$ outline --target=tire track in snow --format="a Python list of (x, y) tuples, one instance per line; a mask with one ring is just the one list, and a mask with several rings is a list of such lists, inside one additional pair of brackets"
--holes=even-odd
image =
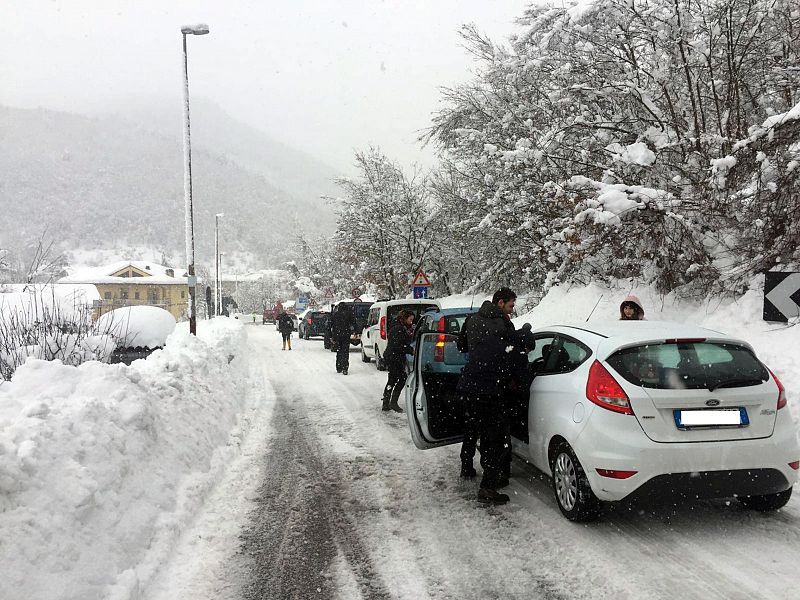
[(244, 598), (334, 598), (336, 582), (331, 570), (339, 552), (343, 555), (364, 600), (379, 600), (392, 598), (374, 568), (348, 512), (355, 506), (347, 489), (347, 480), (342, 475), (342, 466), (327, 456), (323, 458), (320, 453), (321, 444), (315, 438), (307, 416), (304, 396), (275, 380), (276, 403), (273, 419), (274, 433), (273, 444), (265, 460), (265, 476), (256, 501), (258, 507), (252, 515), (253, 528), (242, 536), (242, 552), (249, 560), (252, 570), (251, 580), (244, 586)]

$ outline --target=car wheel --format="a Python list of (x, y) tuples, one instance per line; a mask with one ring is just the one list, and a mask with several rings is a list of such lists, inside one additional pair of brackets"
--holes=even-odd
[(384, 361), (380, 354), (380, 352), (376, 347), (375, 351), (375, 355), (376, 369), (379, 371), (386, 371), (386, 366)]
[(599, 516), (600, 508), (600, 502), (592, 491), (585, 473), (572, 448), (565, 442), (557, 447), (552, 461), (553, 487), (557, 503), (563, 515), (569, 520), (579, 522), (585, 522), (594, 520)]
[(745, 496), (738, 497), (739, 502), (747, 508), (761, 512), (769, 512), (777, 510), (786, 505), (791, 497), (792, 493), (792, 487), (787, 490), (773, 494)]
[(362, 345), (361, 354), (362, 362), (366, 363), (370, 363), (371, 362), (371, 358), (366, 355), (364, 349)]

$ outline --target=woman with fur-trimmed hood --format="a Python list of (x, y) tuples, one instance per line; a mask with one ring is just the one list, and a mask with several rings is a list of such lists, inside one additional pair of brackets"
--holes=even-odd
[(634, 295), (628, 295), (620, 306), (620, 320), (644, 320), (644, 309), (639, 299)]

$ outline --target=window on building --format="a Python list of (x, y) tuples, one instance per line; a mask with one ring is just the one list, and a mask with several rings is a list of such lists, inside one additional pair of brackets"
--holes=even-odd
[(185, 299), (185, 291), (181, 291), (181, 299)]
[(140, 298), (140, 292), (136, 291), (135, 293), (134, 291), (134, 298), (137, 300), (141, 299)]
[(108, 300), (112, 299), (112, 293), (110, 292), (106, 292), (104, 293), (104, 297), (107, 301)]
[(129, 298), (129, 294), (127, 290), (121, 290), (120, 295), (121, 298), (126, 300)]

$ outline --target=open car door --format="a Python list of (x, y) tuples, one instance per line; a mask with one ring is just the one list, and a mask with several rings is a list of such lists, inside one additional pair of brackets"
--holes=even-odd
[(405, 387), (406, 413), (412, 438), (416, 447), (422, 449), (427, 449), (461, 442), (463, 438), (464, 408), (460, 395), (456, 389), (463, 368), (466, 363), (468, 355), (459, 351), (456, 345), (457, 335), (437, 332), (423, 332), (416, 337), (414, 353), (413, 366)]

